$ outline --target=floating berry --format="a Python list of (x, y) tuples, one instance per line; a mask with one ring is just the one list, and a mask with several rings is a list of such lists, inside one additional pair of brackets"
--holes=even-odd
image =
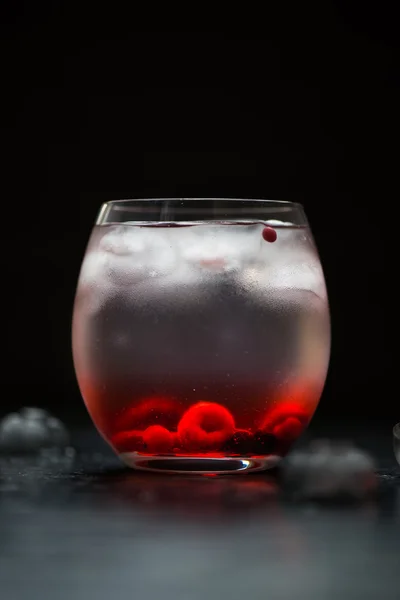
[(111, 440), (113, 445), (119, 452), (123, 453), (130, 452), (139, 452), (145, 450), (145, 446), (143, 441), (142, 432), (136, 431), (122, 431), (115, 435)]
[(149, 452), (159, 453), (163, 453), (171, 451), (173, 446), (173, 437), (169, 431), (165, 428), (159, 425), (154, 425), (147, 428), (143, 433), (143, 440)]
[(242, 456), (251, 453), (253, 436), (250, 431), (244, 430), (237, 430), (226, 442), (223, 447), (223, 451), (231, 453)]
[(262, 234), (263, 239), (268, 242), (272, 243), (276, 241), (277, 237), (277, 235), (276, 230), (271, 227), (268, 226), (263, 229)]
[(218, 449), (225, 443), (227, 439), (233, 435), (235, 429), (235, 425), (233, 417), (227, 409), (218, 403), (203, 402), (199, 402), (188, 409), (182, 418), (178, 425), (178, 433), (182, 441), (184, 448), (192, 451), (199, 449)]
[(265, 433), (262, 431), (257, 431), (254, 436), (254, 440), (253, 449), (254, 454), (266, 455), (271, 454), (275, 451), (276, 447), (276, 438), (271, 434)]

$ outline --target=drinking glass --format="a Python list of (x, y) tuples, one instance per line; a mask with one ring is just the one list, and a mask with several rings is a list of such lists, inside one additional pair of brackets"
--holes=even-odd
[(302, 205), (283, 201), (203, 198), (124, 200), (106, 202), (101, 208), (84, 256), (77, 288), (73, 318), (73, 355), (78, 384), (95, 426), (127, 465), (144, 470), (209, 474), (246, 472), (275, 467), (307, 426), (319, 402), (327, 374), (330, 351), (330, 321), (326, 287), (318, 253)]

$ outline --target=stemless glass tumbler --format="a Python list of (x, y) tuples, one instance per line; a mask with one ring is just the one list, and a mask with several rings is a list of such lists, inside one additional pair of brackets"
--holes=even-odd
[(106, 202), (100, 211), (87, 248), (79, 278), (73, 315), (73, 356), (79, 386), (89, 412), (97, 428), (125, 463), (138, 469), (209, 474), (252, 471), (274, 467), (307, 426), (319, 402), (327, 373), (330, 350), (330, 320), (325, 282), (317, 250), (303, 210), (300, 204), (278, 201), (227, 199), (151, 199)]

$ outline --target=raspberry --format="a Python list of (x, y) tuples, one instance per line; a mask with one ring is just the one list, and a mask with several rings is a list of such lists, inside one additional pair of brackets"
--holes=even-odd
[(210, 444), (208, 438), (208, 434), (205, 432), (198, 426), (193, 425), (184, 429), (181, 428), (179, 431), (180, 440), (184, 450), (191, 452), (206, 451)]
[(303, 426), (299, 419), (294, 417), (289, 417), (282, 423), (274, 427), (273, 432), (276, 437), (282, 440), (287, 441), (295, 440), (302, 432)]
[(271, 411), (266, 417), (260, 428), (263, 431), (267, 433), (273, 433), (276, 426), (283, 424), (288, 418), (294, 418), (300, 422), (303, 428), (307, 425), (309, 419), (307, 415), (297, 404), (291, 403), (286, 403), (280, 406)]
[(218, 403), (200, 402), (189, 408), (183, 416), (178, 425), (178, 433), (186, 450), (219, 449), (226, 440), (233, 435), (235, 429), (235, 425), (233, 417), (227, 409)]
[(176, 402), (167, 398), (159, 397), (153, 397), (141, 401), (140, 403), (134, 405), (122, 414), (117, 423), (117, 429), (132, 430), (144, 430), (152, 425), (158, 424), (170, 430), (176, 429), (179, 420), (182, 412), (179, 404)]
[(119, 453), (134, 452), (139, 452), (144, 450), (145, 448), (143, 441), (142, 432), (137, 431), (133, 430), (134, 431), (122, 431), (117, 434), (113, 437), (111, 441), (113, 445)]
[(143, 433), (143, 440), (146, 445), (149, 452), (156, 453), (163, 453), (168, 452), (172, 450), (173, 442), (173, 437), (169, 431), (165, 428), (159, 425), (152, 425), (146, 429)]

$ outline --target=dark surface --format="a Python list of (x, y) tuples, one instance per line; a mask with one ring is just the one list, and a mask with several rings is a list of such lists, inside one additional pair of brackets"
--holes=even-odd
[(400, 583), (400, 473), (392, 454), (390, 429), (379, 432), (351, 428), (343, 433), (377, 456), (379, 488), (376, 496), (356, 505), (297, 504), (285, 499), (279, 486), (279, 473), (215, 478), (153, 475), (126, 470), (94, 432), (74, 435), (78, 456), (73, 465), (30, 466), (24, 461), (2, 462), (0, 485), (0, 572), (1, 598), (9, 600), (63, 599), (88, 600), (131, 598), (193, 599), (294, 598), (313, 600), (398, 598)]

